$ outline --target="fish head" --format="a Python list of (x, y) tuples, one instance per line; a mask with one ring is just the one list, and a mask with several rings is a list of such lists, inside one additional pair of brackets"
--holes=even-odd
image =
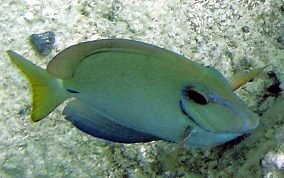
[(245, 103), (235, 94), (234, 94), (230, 85), (220, 72), (213, 68), (208, 68), (201, 74), (199, 74), (198, 79), (193, 82), (189, 82), (182, 87), (181, 92), (181, 98), (179, 102), (180, 109), (189, 121), (192, 132), (188, 136), (188, 144), (199, 147), (219, 145), (244, 134), (249, 133), (257, 127), (259, 123), (259, 119), (257, 115), (251, 111)]

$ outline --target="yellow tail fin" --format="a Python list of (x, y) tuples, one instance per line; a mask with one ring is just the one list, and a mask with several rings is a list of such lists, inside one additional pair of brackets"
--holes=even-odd
[(32, 113), (31, 117), (32, 121), (39, 121), (45, 117), (51, 112), (68, 97), (68, 95), (62, 84), (62, 80), (58, 79), (51, 75), (45, 70), (37, 66), (18, 54), (14, 51), (8, 50), (7, 52), (12, 62), (16, 64), (19, 69), (23, 72), (30, 82), (32, 87), (33, 99), (32, 109)]

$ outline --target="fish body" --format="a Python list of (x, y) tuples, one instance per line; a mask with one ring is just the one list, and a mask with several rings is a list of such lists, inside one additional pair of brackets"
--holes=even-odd
[(173, 52), (148, 44), (131, 40), (117, 39), (83, 42), (62, 51), (50, 62), (45, 70), (33, 64), (13, 51), (7, 51), (10, 58), (27, 77), (32, 85), (33, 93), (33, 103), (32, 120), (37, 121), (43, 119), (57, 106), (69, 97), (75, 98), (64, 109), (63, 114), (80, 130), (93, 136), (111, 141), (123, 143), (133, 143), (157, 140), (164, 140), (177, 143), (184, 135), (185, 131), (184, 145), (190, 147), (212, 147), (226, 142), (253, 130), (258, 126), (259, 118), (234, 94), (230, 85), (220, 72), (213, 68), (201, 65)]

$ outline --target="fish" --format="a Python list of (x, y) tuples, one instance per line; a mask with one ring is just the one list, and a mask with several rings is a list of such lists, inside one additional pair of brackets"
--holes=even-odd
[(125, 39), (102, 39), (83, 42), (71, 46), (58, 53), (48, 64), (46, 69), (41, 68), (19, 54), (11, 50), (6, 51), (11, 60), (30, 81), (32, 93), (32, 104), (31, 121), (36, 122), (48, 116), (56, 107), (69, 98), (73, 98), (63, 110), (63, 116), (77, 128), (83, 132), (98, 138), (113, 142), (131, 144), (162, 140), (169, 142), (176, 143), (181, 147), (196, 148), (212, 147), (223, 144), (244, 134), (251, 133), (259, 124), (259, 118), (233, 91), (240, 86), (232, 85), (240, 80), (242, 85), (258, 74), (244, 73), (230, 84), (220, 72), (213, 67), (203, 65), (188, 59), (184, 56), (163, 48), (142, 42)]

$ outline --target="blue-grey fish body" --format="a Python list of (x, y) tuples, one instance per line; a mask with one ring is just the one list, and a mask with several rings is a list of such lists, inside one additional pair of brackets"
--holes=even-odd
[(10, 57), (26, 75), (32, 83), (33, 91), (33, 107), (32, 120), (37, 121), (45, 117), (59, 104), (69, 97), (75, 98), (64, 108), (64, 114), (77, 128), (93, 136), (116, 142), (127, 143), (145, 142), (160, 139), (177, 143), (188, 129), (189, 131), (185, 138), (185, 145), (195, 147), (208, 147), (218, 145), (233, 139), (256, 128), (259, 121), (258, 117), (233, 93), (232, 89), (221, 73), (210, 67), (206, 67), (201, 65), (173, 52), (144, 43), (128, 40), (116, 39), (114, 40), (101, 40), (81, 43), (67, 48), (57, 55), (48, 65), (47, 70), (39, 68), (14, 52), (8, 51)]

